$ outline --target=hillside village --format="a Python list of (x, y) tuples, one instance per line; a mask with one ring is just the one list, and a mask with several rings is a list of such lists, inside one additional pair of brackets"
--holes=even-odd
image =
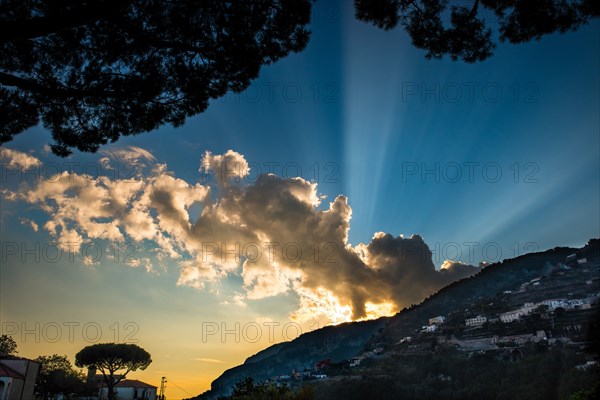
[[(279, 385), (298, 386), (306, 382), (322, 382), (361, 377), (365, 370), (394, 356), (405, 354), (417, 355), (435, 352), (443, 346), (450, 346), (470, 356), (474, 354), (499, 353), (513, 357), (519, 355), (523, 347), (534, 342), (550, 346), (563, 345), (581, 345), (585, 343), (586, 327), (600, 308), (600, 257), (588, 261), (586, 257), (578, 258), (573, 254), (568, 256), (564, 260), (548, 267), (546, 272), (515, 287), (489, 297), (481, 297), (469, 307), (463, 310), (455, 310), (445, 315), (434, 315), (423, 321), (420, 329), (415, 329), (412, 335), (406, 336), (394, 343), (372, 342), (362, 352), (351, 358), (336, 362), (330, 359), (316, 360), (311, 369), (300, 366), (286, 373), (274, 376), (265, 381)], [(599, 361), (589, 356), (576, 367), (583, 370), (597, 367)]]

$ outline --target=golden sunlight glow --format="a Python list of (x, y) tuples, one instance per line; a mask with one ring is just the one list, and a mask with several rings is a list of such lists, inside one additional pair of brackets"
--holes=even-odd
[(391, 316), (395, 315), (398, 311), (398, 307), (394, 303), (390, 302), (385, 302), (377, 304), (367, 302), (365, 305), (367, 315), (365, 319), (375, 319), (381, 317), (387, 316)]
[(328, 324), (336, 324), (351, 321), (352, 310), (350, 305), (342, 305), (337, 297), (330, 291), (323, 288), (319, 288), (312, 290), (300, 287), (296, 288), (300, 293), (300, 308), (291, 315), (292, 320), (299, 322), (304, 322), (319, 319)]
[[(316, 319), (326, 323), (335, 325), (353, 321), (352, 316), (352, 307), (348, 304), (342, 304), (339, 298), (330, 291), (323, 288), (319, 288), (311, 291), (303, 290), (300, 302), (300, 307), (292, 316), (292, 320), (299, 322), (305, 322)], [(394, 315), (398, 312), (398, 308), (393, 302), (374, 303), (368, 302), (365, 304), (366, 316), (358, 320), (374, 319), (385, 316), (390, 316)]]

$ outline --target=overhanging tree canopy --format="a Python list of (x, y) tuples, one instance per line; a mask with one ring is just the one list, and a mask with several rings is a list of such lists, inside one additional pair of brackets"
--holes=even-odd
[(259, 73), (260, 67), (305, 47), (309, 36), (306, 26), (310, 19), (310, 1), (187, 0), (183, 1), (148, 0), (0, 0), (0, 143), (8, 141), (16, 134), (37, 124), (39, 120), (52, 132), (55, 143), (52, 148), (56, 154), (66, 156), (75, 148), (84, 151), (96, 151), (101, 144), (117, 140), (120, 136), (150, 131), (166, 123), (182, 125), (186, 117), (205, 111), (209, 101), (224, 95), (229, 91), (238, 92), (244, 90)]
[[(149, 131), (168, 123), (179, 126), (189, 117), (205, 111), (210, 101), (231, 92), (241, 92), (258, 76), (261, 66), (303, 49), (308, 43), (311, 0), (0, 0), (0, 144), (9, 141), (17, 134), (41, 122), (54, 137), (53, 152), (64, 157), (75, 149), (94, 152), (101, 145), (120, 137)], [(515, 43), (536, 39), (550, 33), (574, 30), (600, 14), (598, 0), (354, 0), (356, 18), (384, 29), (390, 29), (400, 25), (408, 32), (415, 46), (425, 50), (427, 58), (440, 58), (448, 54), (452, 59), (474, 62), (489, 58), (495, 45), (492, 30), (497, 29), (499, 39)]]
[[(565, 32), (576, 29), (589, 21), (591, 17), (600, 16), (600, 3), (596, 0), (363, 0), (355, 0), (355, 15), (360, 20), (371, 23), (380, 28), (387, 30), (395, 27), (400, 24), (409, 34), (415, 47), (426, 50), (426, 58), (439, 59), (448, 54), (454, 61), (460, 59), (467, 62), (482, 61), (490, 57), (495, 46), (495, 35), (501, 40), (515, 44), (533, 40), (539, 40), (542, 36), (556, 32)], [(498, 34), (494, 35), (492, 30), (497, 30)]]

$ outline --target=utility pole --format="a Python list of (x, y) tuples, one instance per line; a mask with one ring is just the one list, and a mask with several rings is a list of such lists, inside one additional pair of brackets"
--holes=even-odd
[(165, 400), (165, 392), (167, 380), (166, 377), (162, 377), (161, 379), (161, 383), (159, 395), (158, 400)]

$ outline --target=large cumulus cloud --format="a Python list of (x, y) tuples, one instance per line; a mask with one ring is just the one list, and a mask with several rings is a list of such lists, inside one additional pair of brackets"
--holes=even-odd
[[(210, 184), (190, 183), (176, 177), (143, 149), (122, 149), (100, 160), (106, 166), (116, 157), (136, 165), (136, 171), (145, 171), (126, 178), (86, 175), (66, 172), (4, 194), (6, 199), (20, 200), (44, 210), (49, 217), (42, 227), (60, 243), (81, 243), (98, 238), (116, 241), (132, 240), (137, 243), (151, 242), (155, 247), (154, 262), (173, 260), (180, 270), (178, 284), (202, 288), (216, 284), (227, 275), (239, 275), (242, 279), (244, 301), (249, 301), (294, 292), (299, 298), (299, 308), (293, 315), (296, 319), (316, 318), (321, 315), (334, 322), (371, 317), (391, 313), (406, 305), (417, 302), (448, 283), (477, 272), (475, 267), (449, 262), (436, 271), (428, 245), (417, 235), (407, 238), (377, 232), (369, 243), (352, 246), (348, 240), (352, 211), (345, 196), (340, 195), (327, 204), (319, 194), (317, 184), (301, 178), (282, 178), (268, 173), (251, 182), (243, 182), (251, 171), (243, 155), (231, 150), (220, 156), (206, 151), (201, 161), (201, 170), (213, 174)], [(190, 210), (197, 205), (201, 210), (197, 218), (191, 219)], [(130, 264), (148, 266), (148, 258)]]

